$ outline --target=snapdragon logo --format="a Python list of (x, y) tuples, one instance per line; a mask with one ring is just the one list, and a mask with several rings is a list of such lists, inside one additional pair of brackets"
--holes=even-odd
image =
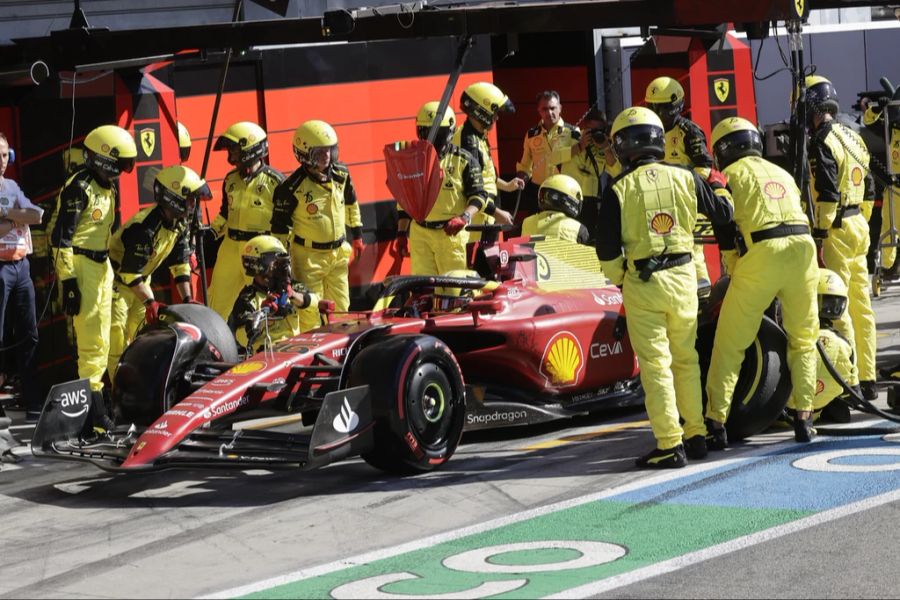
[(496, 411), (491, 413), (473, 414), (467, 414), (467, 423), (470, 425), (479, 424), (502, 423), (512, 423), (527, 418), (527, 412), (523, 410), (514, 410), (512, 411)]
[(404, 180), (415, 179), (424, 177), (424, 172), (417, 172), (409, 174), (406, 174), (398, 172), (397, 175), (397, 179)]

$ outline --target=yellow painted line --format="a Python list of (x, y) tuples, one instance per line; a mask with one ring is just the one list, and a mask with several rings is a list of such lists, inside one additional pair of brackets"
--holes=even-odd
[(294, 423), (299, 421), (303, 418), (300, 413), (291, 415), (256, 419), (233, 424), (233, 430), (243, 429), (250, 430), (259, 430)]
[(609, 426), (585, 433), (562, 437), (554, 440), (550, 440), (522, 448), (521, 451), (527, 451), (545, 449), (561, 446), (567, 443), (587, 441), (601, 436), (626, 430), (644, 427), (650, 425), (649, 419), (640, 421), (623, 423)]

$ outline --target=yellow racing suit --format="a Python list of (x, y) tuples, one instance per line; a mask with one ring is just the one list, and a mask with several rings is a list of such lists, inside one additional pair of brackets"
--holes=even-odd
[[(434, 205), (424, 221), (414, 221), (410, 224), (409, 245), (411, 260), (411, 275), (440, 275), (453, 270), (467, 269), (466, 245), (469, 239), (469, 232), (464, 229), (451, 236), (443, 230), (448, 221), (460, 215), (471, 205), (482, 211), (486, 202), (481, 173), (481, 165), (470, 153), (452, 143), (448, 143), (440, 157), (444, 177), (442, 185)], [(404, 211), (399, 218), (409, 218)]]
[[(881, 239), (882, 243), (890, 243), (891, 239), (888, 234), (891, 224), (889, 213), (889, 204), (888, 199), (892, 194), (894, 225), (895, 229), (900, 230), (900, 185), (894, 185), (889, 189), (885, 189), (883, 196), (882, 211)], [(900, 174), (900, 129), (892, 128), (889, 149), (891, 157), (891, 171), (895, 174)], [(886, 269), (891, 268), (894, 264), (897, 253), (897, 247), (888, 246), (883, 248), (881, 256), (881, 266)]]
[[(468, 152), (477, 160), (481, 167), (482, 180), (486, 198), (486, 204), (484, 210), (477, 213), (472, 217), (471, 225), (491, 224), (495, 221), (493, 217), (498, 199), (498, 190), (496, 169), (493, 162), (489, 142), (487, 138), (487, 133), (480, 133), (467, 119), (462, 127), (456, 130), (452, 138), (452, 143), (462, 148)], [(469, 232), (469, 242), (475, 242), (481, 240), (481, 231)]]
[[(671, 129), (666, 132), (666, 163), (683, 166), (694, 170), (701, 178), (705, 179), (709, 176), (713, 161), (707, 147), (705, 134), (701, 128), (692, 121), (680, 115)], [(695, 244), (693, 250), (693, 259), (697, 274), (698, 281), (704, 280), (711, 283), (705, 259), (704, 248), (703, 244)]]
[[(715, 194), (709, 184), (687, 169), (647, 159), (624, 171), (602, 195), (596, 247), (603, 271), (614, 284), (622, 286), (628, 333), (641, 367), (641, 381), (646, 395), (645, 404), (659, 450), (671, 449), (682, 443), (682, 439), (706, 434), (702, 410), (700, 370), (695, 346), (698, 308), (697, 282), (692, 262), (693, 232), (698, 210), (709, 217), (719, 239), (719, 229), (731, 222), (732, 208), (728, 200)], [(679, 422), (679, 417), (684, 420), (684, 429)]]
[[(840, 376), (851, 386), (856, 386), (859, 382), (855, 358), (851, 344), (835, 331), (823, 326), (819, 331), (819, 340), (822, 344), (830, 361)], [(815, 388), (815, 395), (811, 410), (820, 411), (832, 401), (845, 392), (842, 387), (831, 375), (817, 351), (817, 362)], [(797, 406), (793, 393), (787, 404), (788, 408), (796, 410), (810, 410)]]
[(813, 236), (822, 239), (825, 265), (838, 274), (848, 287), (849, 302), (847, 313), (834, 327), (853, 343), (858, 362), (860, 381), (876, 380), (876, 322), (869, 295), (869, 285), (866, 258), (870, 242), (867, 216), (871, 210), (874, 187), (868, 167), (869, 154), (861, 138), (846, 126), (829, 120), (822, 124), (812, 137), (809, 149), (815, 216)]
[[(801, 202), (800, 193), (791, 175), (781, 168), (759, 157), (747, 155), (724, 168), (734, 205), (734, 220), (747, 249), (729, 270), (732, 277), (721, 309), (706, 386), (708, 396), (707, 417), (723, 424), (727, 419), (745, 352), (757, 335), (764, 312), (776, 297), (781, 300), (784, 329), (788, 337), (787, 360), (791, 376), (797, 410), (811, 411), (815, 392), (816, 352), (815, 345), (818, 333), (817, 287), (819, 276), (815, 246)], [(727, 258), (734, 247), (733, 229), (720, 246)]]
[(339, 162), (332, 166), (328, 181), (320, 182), (301, 165), (275, 192), (275, 211), (272, 216), (272, 233), (290, 249), (294, 277), (318, 297), (334, 301), (337, 311), (349, 311), (349, 292), (348, 269), (352, 251), (347, 239), (347, 229), (354, 240), (362, 237), (362, 221), (354, 187), (347, 167)]
[(548, 239), (562, 239), (583, 244), (587, 244), (589, 240), (589, 235), (586, 227), (580, 222), (559, 211), (546, 210), (528, 217), (522, 222), (522, 236), (529, 236), (541, 235)]
[(322, 325), (318, 305), (319, 298), (304, 287), (302, 283), (294, 281), (292, 284), (294, 291), (303, 296), (302, 306), (297, 306), (284, 295), (280, 295), (261, 287), (254, 282), (247, 285), (239, 293), (227, 322), (241, 347), (245, 348), (248, 344), (248, 336), (255, 334), (251, 329), (257, 314), (265, 304), (276, 309), (267, 314), (259, 321), (258, 336), (254, 339), (253, 352), (261, 352), (266, 344), (266, 333), (273, 344)]
[(244, 179), (236, 168), (227, 174), (223, 183), (222, 208), (211, 226), (218, 237), (225, 236), (218, 252), (209, 290), (209, 306), (224, 319), (228, 319), (238, 293), (250, 280), (245, 275), (241, 260), (241, 252), (246, 242), (258, 235), (269, 232), (273, 209), (273, 196), (275, 189), (284, 179), (281, 173), (266, 165), (264, 165)]
[(190, 249), (187, 224), (182, 220), (177, 220), (171, 225), (165, 224), (160, 207), (156, 206), (142, 209), (111, 237), (109, 248), (110, 258), (114, 273), (114, 282), (108, 366), (110, 378), (114, 378), (119, 358), (145, 318), (145, 306), (131, 288), (142, 283), (150, 284), (150, 279), (154, 271), (163, 264), (167, 265), (175, 282), (190, 281)]
[(76, 341), (79, 377), (89, 379), (92, 391), (99, 392), (103, 389), (102, 377), (106, 370), (110, 339), (110, 319), (113, 279), (113, 273), (108, 257), (108, 242), (116, 214), (118, 193), (115, 185), (101, 181), (85, 167), (74, 173), (66, 182), (58, 197), (58, 208), (47, 228), (51, 233), (50, 243), (54, 254), (55, 268), (60, 283), (75, 278), (81, 295), (80, 312), (72, 318)]

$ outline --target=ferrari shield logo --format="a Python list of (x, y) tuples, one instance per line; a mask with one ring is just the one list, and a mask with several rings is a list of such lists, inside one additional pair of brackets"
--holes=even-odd
[(798, 17), (802, 17), (804, 14), (805, 4), (805, 0), (794, 0), (794, 6)]
[(720, 78), (714, 80), (714, 88), (715, 94), (719, 101), (723, 104), (727, 99), (730, 92), (730, 81), (726, 78)]
[(151, 128), (146, 128), (139, 131), (141, 147), (148, 158), (152, 156), (155, 146), (156, 139), (155, 130)]

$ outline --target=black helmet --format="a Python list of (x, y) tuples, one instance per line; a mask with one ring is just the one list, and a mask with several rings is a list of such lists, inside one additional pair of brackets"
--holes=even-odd
[(719, 122), (714, 129), (712, 135), (712, 146), (719, 170), (723, 169), (737, 160), (746, 156), (756, 156), (761, 157), (763, 153), (763, 147), (761, 137), (756, 127), (748, 120), (738, 117), (729, 117)]
[(651, 157), (661, 161), (665, 156), (665, 131), (659, 117), (649, 109), (641, 107), (633, 107), (623, 110), (615, 120), (612, 127), (610, 136), (613, 144), (613, 149), (622, 165), (626, 167), (639, 158)]

